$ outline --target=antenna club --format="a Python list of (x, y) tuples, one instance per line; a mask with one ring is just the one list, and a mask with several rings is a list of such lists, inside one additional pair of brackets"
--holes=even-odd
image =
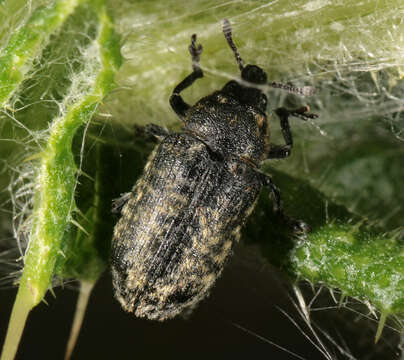
[(231, 25), (228, 19), (223, 19), (222, 24), (222, 29), (224, 36), (233, 52), (240, 70), (241, 71), (244, 69), (243, 60), (242, 60), (237, 48), (233, 41), (232, 36), (232, 30)]

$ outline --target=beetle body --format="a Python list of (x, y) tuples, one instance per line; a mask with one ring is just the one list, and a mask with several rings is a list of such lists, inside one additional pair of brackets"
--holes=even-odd
[(241, 225), (253, 205), (261, 187), (258, 177), (248, 166), (235, 160), (226, 162), (217, 160), (203, 142), (186, 133), (169, 135), (159, 145), (146, 166), (144, 174), (133, 189), (131, 198), (122, 210), (122, 217), (115, 229), (115, 242), (112, 261), (113, 276), (116, 296), (126, 310), (135, 312), (137, 316), (160, 320), (171, 318), (195, 304), (206, 295), (209, 289), (220, 274), (227, 259), (230, 254), (234, 239), (238, 238)]
[[(183, 101), (179, 93), (203, 75), (198, 63), (202, 48), (195, 45), (196, 36), (193, 36), (190, 48), (194, 71), (176, 87), (169, 102), (184, 123), (184, 132), (170, 134), (159, 127), (156, 134), (161, 141), (152, 154), (141, 177), (134, 187), (122, 209), (122, 216), (115, 228), (111, 252), (111, 265), (115, 295), (125, 309), (141, 317), (158, 320), (171, 318), (193, 307), (208, 294), (209, 290), (222, 271), (223, 267), (232, 251), (233, 244), (239, 237), (241, 228), (253, 208), (262, 186), (269, 186), (275, 198), (275, 209), (282, 215), (278, 190), (267, 176), (257, 171), (260, 163), (271, 154), (266, 113), (267, 97), (262, 91), (250, 84), (260, 85), (266, 83), (266, 74), (259, 67), (252, 65), (240, 66), (242, 80), (249, 84), (230, 80), (221, 90), (203, 98), (191, 107)], [(277, 158), (288, 156), (290, 148), (289, 144), (276, 148), (272, 155)], [(305, 230), (305, 224), (283, 216), (291, 223)], [(285, 112), (286, 134), (289, 128), (287, 117), (298, 112)], [(232, 37), (224, 32), (228, 42)]]

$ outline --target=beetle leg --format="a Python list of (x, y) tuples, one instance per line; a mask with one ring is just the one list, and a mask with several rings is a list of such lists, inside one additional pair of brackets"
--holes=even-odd
[(271, 144), (270, 147), (270, 149), (267, 156), (267, 159), (282, 159), (290, 156), (291, 146), (289, 145), (279, 145)]
[(168, 130), (165, 128), (155, 124), (149, 124), (145, 126), (145, 130), (146, 134), (156, 137), (159, 141), (164, 140), (162, 139), (170, 134)]
[(267, 175), (261, 173), (262, 185), (267, 187), (271, 190), (273, 197), (274, 204), (273, 205), (274, 211), (277, 215), (281, 217), (284, 222), (296, 233), (300, 234), (310, 232), (311, 230), (310, 226), (301, 220), (293, 219), (295, 218), (290, 217), (284, 213), (281, 203), (280, 192), (277, 186), (273, 183), (271, 178)]
[(189, 47), (189, 51), (191, 55), (193, 72), (189, 75), (175, 87), (172, 94), (170, 98), (170, 104), (173, 109), (180, 118), (183, 121), (187, 112), (190, 108), (190, 105), (185, 102), (180, 95), (182, 91), (190, 86), (199, 78), (203, 78), (203, 72), (199, 64), (200, 59), (200, 55), (202, 52), (202, 45), (197, 45), (196, 42), (197, 35), (193, 34), (191, 37), (191, 43)]
[(267, 158), (270, 159), (280, 159), (285, 158), (290, 156), (291, 150), (293, 146), (293, 140), (289, 122), (289, 116), (297, 117), (303, 120), (313, 119), (319, 117), (316, 114), (308, 113), (309, 109), (308, 105), (300, 108), (291, 110), (282, 107), (275, 110), (275, 113), (279, 116), (282, 133), (285, 140), (286, 145), (272, 145), (268, 153)]
[(122, 195), (118, 198), (112, 200), (112, 213), (116, 214), (120, 214), (122, 210), (122, 209), (129, 200), (132, 194), (131, 192), (127, 192), (122, 194), (120, 194)]

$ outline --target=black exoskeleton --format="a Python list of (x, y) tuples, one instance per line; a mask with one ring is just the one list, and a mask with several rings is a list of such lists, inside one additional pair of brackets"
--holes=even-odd
[(111, 264), (115, 296), (127, 311), (133, 311), (137, 316), (164, 321), (192, 308), (205, 297), (220, 274), (240, 234), (240, 229), (253, 209), (262, 187), (266, 186), (272, 191), (275, 211), (298, 233), (308, 232), (309, 228), (303, 221), (292, 219), (284, 214), (281, 205), (279, 190), (273, 183), (270, 177), (260, 172), (259, 167), (264, 160), (289, 157), (293, 143), (289, 123), (289, 116), (295, 116), (304, 120), (317, 116), (308, 112), (308, 107), (291, 110), (280, 108), (275, 111), (280, 121), (286, 145), (274, 145), (269, 142), (268, 120), (266, 115), (267, 97), (264, 91), (269, 86), (309, 96), (313, 91), (310, 87), (297, 88), (293, 86), (267, 82), (267, 74), (257, 65), (244, 65), (233, 41), (229, 22), (225, 20), (223, 24), (224, 35), (234, 54), (241, 72), (241, 79), (229, 81), (223, 88), (203, 98), (191, 107), (182, 98), (180, 93), (204, 75), (199, 63), (203, 47), (196, 44), (196, 35), (192, 35), (189, 50), (192, 60), (192, 73), (176, 86), (170, 99), (170, 104), (184, 124), (184, 132), (172, 133), (156, 125), (149, 126), (148, 131), (159, 139), (160, 143), (150, 157), (143, 174), (129, 194), (116, 203), (117, 208), (122, 208), (122, 216), (115, 228), (111, 251)]
[[(196, 45), (196, 34), (192, 35), (189, 50), (191, 55), (193, 72), (176, 86), (170, 98), (170, 103), (173, 109), (184, 123), (185, 130), (190, 131), (208, 146), (212, 151), (220, 153), (224, 159), (235, 157), (258, 169), (261, 162), (267, 159), (282, 159), (290, 156), (293, 145), (293, 140), (288, 117), (293, 116), (304, 120), (317, 118), (316, 114), (309, 113), (309, 106), (289, 110), (282, 107), (275, 110), (280, 119), (280, 124), (286, 145), (277, 145), (269, 142), (268, 127), (268, 122), (266, 114), (267, 102), (267, 97), (263, 91), (266, 85), (304, 95), (313, 95), (314, 89), (310, 87), (301, 88), (274, 82), (268, 84), (266, 72), (256, 65), (244, 65), (240, 55), (232, 39), (231, 25), (227, 20), (223, 20), (223, 30), (226, 40), (233, 51), (241, 72), (241, 80), (231, 80), (220, 90), (202, 99), (193, 106), (186, 104), (180, 94), (185, 89), (190, 86), (199, 78), (203, 78), (203, 72), (199, 65), (200, 56), (202, 52), (202, 45)], [(274, 210), (288, 222), (296, 232), (306, 232), (310, 230), (310, 226), (299, 220), (295, 220), (284, 214), (281, 204), (279, 191), (269, 176), (259, 173), (262, 180), (262, 185), (270, 188), (274, 198)]]

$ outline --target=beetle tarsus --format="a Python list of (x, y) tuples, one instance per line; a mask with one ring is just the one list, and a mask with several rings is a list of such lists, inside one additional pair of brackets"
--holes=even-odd
[(314, 119), (318, 118), (318, 115), (313, 113), (309, 113), (310, 109), (311, 108), (307, 105), (293, 110), (288, 110), (290, 115), (298, 118), (302, 120)]
[(180, 95), (182, 91), (190, 86), (199, 78), (203, 78), (203, 72), (199, 64), (200, 58), (203, 48), (201, 44), (196, 44), (197, 35), (193, 34), (191, 37), (191, 43), (188, 48), (191, 55), (192, 64), (193, 72), (189, 75), (175, 87), (169, 101), (172, 108), (182, 121), (185, 119), (187, 111), (192, 107), (184, 101)]
[(200, 60), (200, 56), (203, 50), (203, 48), (201, 44), (196, 44), (197, 35), (193, 34), (191, 37), (191, 43), (188, 48), (191, 55), (193, 71), (196, 72), (202, 72), (202, 71), (199, 65)]
[(304, 234), (311, 231), (311, 227), (301, 220), (295, 219), (289, 216), (284, 213), (283, 208), (281, 202), (280, 192), (278, 188), (272, 181), (271, 177), (270, 177), (262, 173), (262, 185), (268, 187), (272, 193), (273, 197), (273, 207), (274, 213), (278, 216), (282, 218), (282, 221), (286, 223), (293, 232), (297, 234)]
[(282, 217), (282, 221), (283, 221), (288, 225), (292, 232), (299, 235), (301, 234), (305, 234), (311, 232), (311, 227), (307, 224), (304, 221), (292, 218), (285, 214), (284, 214), (282, 210), (281, 212), (277, 214)]

